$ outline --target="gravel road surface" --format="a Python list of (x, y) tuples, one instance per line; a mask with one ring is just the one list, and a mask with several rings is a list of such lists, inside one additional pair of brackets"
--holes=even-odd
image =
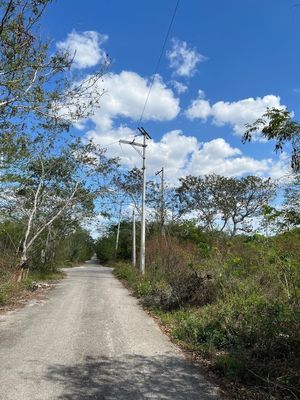
[(181, 353), (160, 330), (156, 323), (144, 312), (138, 303), (112, 274), (113, 270), (92, 264), (67, 270), (67, 278), (50, 291), (44, 301), (32, 301), (22, 309), (0, 316), (0, 400), (42, 400), (53, 399), (86, 400), (90, 399), (121, 400), (151, 399), (194, 400), (217, 400), (216, 389), (202, 378), (196, 368), (186, 361)]

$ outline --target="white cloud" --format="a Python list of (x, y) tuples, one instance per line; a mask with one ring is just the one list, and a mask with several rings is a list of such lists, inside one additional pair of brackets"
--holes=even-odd
[(209, 116), (211, 116), (211, 112), (212, 112), (210, 104), (208, 100), (206, 100), (199, 98), (200, 99), (193, 100), (190, 106), (186, 111), (186, 115), (189, 119), (193, 120), (194, 119), (200, 119), (204, 121), (206, 121)]
[(195, 175), (202, 175), (214, 173), (227, 176), (240, 176), (246, 174), (257, 174), (261, 175), (268, 172), (269, 167), (269, 160), (256, 160), (250, 157), (243, 156), (240, 149), (231, 147), (222, 137), (203, 144), (199, 150), (193, 154), (188, 167), (188, 174)]
[(192, 77), (196, 72), (198, 63), (205, 61), (206, 57), (199, 53), (194, 49), (188, 47), (188, 45), (185, 41), (181, 41), (177, 39), (173, 38), (172, 41), (172, 49), (168, 50), (166, 54), (169, 61), (169, 65), (174, 71), (175, 75), (182, 77)]
[[(96, 109), (94, 114), (90, 119), (102, 130), (108, 130), (112, 129), (114, 119), (121, 117), (130, 119), (138, 122), (149, 91), (150, 79), (143, 78), (135, 72), (127, 71), (123, 71), (119, 74), (115, 74), (111, 73), (104, 76), (103, 81), (99, 81), (97, 84), (104, 88), (104, 94), (100, 102), (100, 108)], [(158, 74), (154, 80), (151, 91), (143, 117), (144, 120), (165, 121), (175, 119), (180, 110), (179, 103), (179, 99), (175, 97), (174, 92), (166, 86)], [(90, 89), (93, 93), (94, 88)]]
[[(166, 173), (171, 181), (176, 181), (178, 176), (182, 175), (182, 171), (184, 170), (189, 159), (193, 152), (197, 151), (199, 146), (196, 137), (190, 136), (184, 136), (180, 130), (174, 130), (163, 135), (160, 141), (149, 140), (147, 148), (147, 174), (153, 176), (157, 170), (164, 166)], [(97, 143), (103, 146), (107, 146), (107, 151), (110, 156), (119, 156), (123, 165), (129, 168), (140, 167), (142, 162), (142, 158), (132, 146), (128, 145), (120, 145), (118, 141), (121, 139), (132, 140), (137, 132), (125, 126), (120, 126), (118, 128), (103, 132), (94, 130), (87, 133), (88, 138), (92, 138)], [(142, 137), (135, 137), (136, 142), (142, 142)]]
[(233, 102), (227, 102), (221, 101), (211, 104), (208, 100), (204, 100), (202, 94), (196, 99), (192, 101), (190, 107), (185, 112), (186, 116), (191, 120), (198, 119), (207, 120), (207, 118), (211, 117), (214, 124), (218, 126), (223, 126), (227, 124), (231, 125), (235, 133), (239, 135), (244, 133), (246, 124), (255, 122), (265, 112), (268, 107), (285, 108), (285, 106), (280, 104), (280, 96), (271, 95), (267, 95), (263, 97), (249, 98)]
[(272, 95), (267, 95), (262, 98), (258, 97), (256, 99), (250, 98), (231, 103), (222, 101), (216, 103), (212, 106), (214, 123), (217, 125), (222, 125), (229, 124), (233, 125), (234, 131), (235, 133), (240, 134), (244, 132), (246, 123), (252, 123), (264, 113), (269, 106), (269, 108), (276, 107), (282, 107), (280, 103), (280, 97)]
[(107, 61), (107, 56), (105, 51), (100, 46), (108, 40), (108, 35), (102, 35), (95, 31), (85, 31), (81, 33), (77, 32), (74, 30), (68, 34), (66, 40), (57, 42), (56, 46), (58, 50), (63, 51), (68, 51), (71, 57), (75, 56), (74, 57), (73, 64), (73, 68), (81, 69), (95, 66), (100, 63)]
[(153, 174), (163, 166), (164, 166), (166, 175), (173, 182), (177, 180), (178, 178), (186, 168), (193, 153), (197, 152), (199, 148), (199, 144), (196, 137), (183, 135), (180, 130), (174, 130), (163, 135), (159, 142), (152, 141), (150, 142), (148, 151), (149, 157), (149, 173)]
[[(164, 165), (166, 178), (172, 184), (177, 185), (179, 177), (189, 175), (195, 176), (215, 173), (226, 176), (240, 176), (248, 174), (277, 178), (287, 173), (288, 168), (287, 160), (283, 158), (275, 161), (270, 158), (259, 160), (243, 155), (241, 150), (232, 146), (222, 138), (218, 138), (201, 144), (195, 136), (189, 136), (185, 135), (179, 130), (174, 130), (170, 132), (165, 133), (159, 141), (151, 140), (148, 142), (147, 153), (147, 175), (152, 176)], [(121, 139), (133, 139), (137, 132), (125, 126), (119, 126), (118, 128), (102, 131), (98, 129), (88, 132), (88, 137), (93, 138), (97, 143), (107, 147), (109, 156), (119, 156), (121, 160), (121, 164), (128, 168), (141, 167), (142, 160), (140, 155), (129, 145), (121, 145), (117, 142)], [(142, 138), (138, 137), (134, 139), (140, 143)]]
[(217, 138), (203, 144), (201, 152), (203, 157), (209, 156), (213, 155), (215, 159), (220, 159), (224, 158), (231, 157), (242, 154), (241, 150), (240, 149), (231, 147), (229, 143), (228, 143), (222, 138)]
[(188, 89), (188, 86), (185, 85), (180, 82), (176, 81), (177, 80), (172, 80), (170, 83), (172, 84), (174, 88), (177, 92), (179, 94), (185, 93)]

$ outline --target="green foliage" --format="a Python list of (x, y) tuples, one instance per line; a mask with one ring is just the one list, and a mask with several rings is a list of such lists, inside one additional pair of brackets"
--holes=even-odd
[(146, 297), (150, 295), (152, 291), (152, 286), (151, 281), (150, 281), (146, 279), (143, 279), (139, 281), (135, 287), (135, 291), (139, 297)]
[(3, 305), (7, 303), (11, 297), (13, 293), (13, 288), (14, 288), (12, 284), (8, 282), (0, 284), (0, 305)]
[(275, 140), (275, 152), (281, 152), (285, 146), (291, 145), (291, 168), (296, 172), (300, 172), (300, 125), (297, 121), (293, 120), (290, 112), (285, 109), (268, 108), (266, 112), (256, 121), (252, 124), (247, 124), (247, 129), (243, 137), (243, 142), (251, 141), (254, 134), (260, 132), (265, 139), (270, 140)]
[(111, 261), (114, 259), (115, 255), (115, 238), (111, 236), (109, 237), (110, 236), (106, 237), (102, 237), (97, 240), (95, 245), (96, 251), (97, 256), (100, 261), (105, 263), (106, 262)]
[(16, 244), (22, 235), (22, 224), (9, 222), (0, 224), (0, 305), (10, 303), (19, 298), (26, 295), (26, 291), (31, 290), (32, 281), (54, 281), (63, 278), (64, 273), (58, 270), (59, 267), (63, 267), (67, 265), (73, 265), (80, 261), (89, 259), (94, 254), (94, 243), (88, 232), (78, 227), (73, 232), (69, 232), (59, 237), (55, 236), (50, 240), (46, 235), (42, 236), (32, 249), (30, 254), (31, 266), (28, 277), (20, 283), (15, 282), (17, 264), (18, 260)]
[[(120, 228), (118, 248), (116, 252), (117, 225), (111, 225), (107, 232), (104, 236), (99, 237), (96, 241), (95, 246), (95, 250), (99, 259), (103, 262), (113, 261), (120, 260), (130, 260), (132, 256), (132, 222), (127, 221), (121, 221)], [(139, 223), (136, 223), (137, 235), (136, 240), (139, 241)]]
[(60, 271), (41, 271), (35, 270), (30, 272), (29, 276), (23, 281), (18, 283), (11, 280), (6, 280), (0, 279), (0, 306), (12, 303), (21, 298), (27, 295), (32, 289), (32, 283), (35, 281), (41, 282), (42, 281), (56, 281), (64, 277), (64, 273)]
[(292, 183), (285, 189), (284, 196), (284, 206), (283, 215), (284, 221), (283, 228), (287, 229), (299, 227), (300, 225), (300, 174), (295, 175)]
[(220, 301), (185, 314), (185, 318), (176, 319), (177, 325), (174, 330), (174, 334), (177, 338), (197, 347), (201, 345), (209, 343), (215, 350), (233, 350), (235, 352), (249, 352), (248, 356), (251, 363), (251, 357), (257, 359), (267, 359), (271, 353), (278, 358), (285, 357), (289, 352), (291, 355), (295, 348), (299, 348), (300, 343), (297, 332), (299, 328), (299, 315), (279, 301), (271, 301), (254, 294), (242, 300), (240, 295), (230, 297), (226, 302)]
[[(261, 235), (228, 237), (206, 235), (206, 241), (201, 234), (201, 241), (194, 237), (194, 243), (182, 238), (182, 226), (176, 229), (180, 238), (155, 238), (148, 240), (146, 274), (144, 278), (129, 266), (116, 269), (115, 273), (125, 279), (145, 304), (157, 313), (168, 327), (173, 337), (187, 348), (200, 353), (202, 357), (207, 358), (215, 371), (240, 384), (245, 384), (259, 393), (257, 398), (265, 399), (271, 393), (278, 400), (289, 394), (290, 388), (294, 394), (299, 390), (299, 378), (297, 374), (297, 359), (300, 349), (299, 331), (300, 327), (300, 235), (298, 230), (283, 233), (276, 236), (267, 238)], [(199, 243), (209, 243), (209, 252), (203, 255), (199, 250)], [(261, 388), (261, 382), (274, 382), (266, 386), (266, 392)], [(185, 234), (190, 238), (187, 228)]]
[[(94, 242), (89, 233), (74, 223), (66, 229), (61, 230), (60, 222), (42, 234), (39, 239), (30, 250), (29, 255), (31, 262), (31, 268), (36, 274), (39, 270), (42, 274), (55, 273), (58, 267), (90, 259), (94, 252)], [(0, 267), (0, 283), (3, 282), (11, 281), (18, 264), (18, 246), (21, 246), (25, 228), (21, 222), (15, 222), (9, 221), (0, 224), (0, 252), (1, 256)]]
[(242, 380), (249, 383), (254, 380), (253, 378), (247, 369), (244, 363), (244, 360), (239, 359), (239, 358), (232, 355), (226, 354), (221, 354), (216, 357), (215, 366), (215, 370), (219, 371), (223, 375), (224, 375), (230, 379), (237, 379)]
[(198, 214), (198, 222), (201, 226), (203, 230), (210, 232), (218, 230), (221, 232), (229, 232), (231, 236), (235, 236), (239, 231), (248, 232), (252, 231), (250, 222), (252, 218), (260, 215), (262, 207), (274, 196), (274, 183), (269, 179), (265, 179), (255, 176), (247, 176), (240, 178), (226, 177), (213, 174), (198, 177), (192, 176), (187, 176), (180, 179), (181, 185), (176, 190), (177, 195), (179, 202), (179, 211), (181, 215), (189, 214), (193, 211)]
[(85, 229), (80, 228), (66, 237), (57, 247), (57, 254), (59, 255), (62, 262), (68, 261), (71, 262), (79, 262), (89, 260), (94, 253), (95, 252), (94, 247), (94, 242), (89, 233)]
[(123, 262), (119, 262), (114, 265), (115, 269), (114, 274), (119, 278), (126, 281), (131, 285), (135, 285), (138, 281), (138, 274), (137, 270), (133, 269), (129, 264)]
[[(54, 244), (55, 240), (64, 239), (73, 231), (75, 225), (92, 216), (95, 198), (100, 196), (104, 178), (111, 174), (117, 163), (115, 159), (107, 159), (104, 150), (90, 141), (84, 143), (67, 132), (74, 122), (85, 118), (94, 110), (103, 92), (98, 82), (107, 66), (108, 60), (104, 60), (104, 65), (85, 76), (76, 77), (70, 72), (73, 54), (59, 51), (55, 53), (49, 50), (49, 43), (43, 40), (39, 33), (40, 19), (51, 0), (11, 0), (0, 2), (0, 13), (2, 17), (0, 27), (0, 68), (2, 72), (0, 82), (0, 156), (1, 160), (0, 187), (0, 214), (2, 231), (0, 231), (0, 248), (11, 249), (18, 255), (18, 268), (22, 272), (23, 267), (34, 266), (40, 268), (40, 264), (55, 265), (56, 259), (54, 252), (62, 252), (62, 247)], [(60, 255), (64, 261), (66, 255), (71, 260), (81, 259), (87, 254), (82, 248), (73, 254)], [(14, 224), (20, 224), (18, 234)], [(70, 250), (70, 246), (65, 243), (64, 248)]]
[[(56, 281), (61, 279), (65, 276), (64, 272), (58, 270), (56, 271), (42, 271), (36, 270), (34, 271), (30, 271), (28, 279), (30, 284), (33, 282), (31, 281)], [(28, 282), (25, 282), (26, 285)]]

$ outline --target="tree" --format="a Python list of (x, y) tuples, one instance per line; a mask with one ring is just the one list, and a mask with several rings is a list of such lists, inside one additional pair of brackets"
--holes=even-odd
[(9, 221), (20, 223), (23, 228), (20, 242), (16, 244), (16, 251), (20, 259), (19, 268), (21, 272), (32, 256), (34, 247), (42, 240), (47, 240), (54, 237), (54, 232), (68, 233), (67, 227), (91, 214), (94, 198), (104, 184), (103, 179), (109, 172), (111, 166), (115, 164), (115, 160), (109, 160), (104, 156), (104, 151), (91, 143), (82, 143), (66, 134), (72, 124), (87, 117), (98, 103), (103, 91), (96, 83), (100, 80), (108, 65), (108, 60), (98, 68), (89, 71), (88, 75), (75, 75), (71, 68), (74, 55), (67, 52), (52, 51), (49, 43), (42, 38), (39, 32), (39, 24), (44, 11), (52, 0), (2, 0), (0, 5), (0, 176), (1, 196), (0, 200), (1, 222)]
[(274, 150), (277, 152), (282, 152), (284, 147), (289, 146), (291, 147), (291, 167), (294, 172), (300, 172), (300, 125), (297, 121), (293, 120), (290, 112), (284, 109), (268, 108), (264, 114), (252, 124), (247, 124), (247, 129), (243, 137), (243, 143), (251, 141), (255, 132), (260, 132), (265, 139), (270, 140), (275, 140), (275, 146)]
[[(156, 230), (158, 229), (162, 232), (162, 226), (164, 225), (168, 215), (168, 211), (172, 210), (174, 203), (173, 189), (168, 186), (168, 184), (164, 183), (164, 195), (162, 198), (161, 183), (158, 183), (150, 179), (146, 183), (146, 195), (147, 217), (147, 229), (148, 233), (150, 228), (149, 223), (156, 221)], [(142, 170), (135, 167), (132, 169), (124, 172), (116, 176), (114, 183), (116, 188), (115, 191), (119, 196), (119, 202), (121, 197), (123, 204), (132, 204), (140, 215), (141, 213), (140, 204), (141, 202), (143, 177), (142, 176)], [(150, 229), (154, 229), (152, 225)]]
[(119, 195), (119, 197), (122, 197), (123, 202), (132, 203), (137, 210), (140, 211), (140, 205), (139, 203), (141, 199), (142, 191), (142, 170), (135, 167), (132, 169), (119, 174), (115, 177), (114, 182), (116, 188), (115, 190)]
[(57, 255), (56, 257), (60, 258), (62, 261), (77, 262), (88, 260), (94, 254), (95, 250), (94, 242), (88, 231), (87, 231), (79, 226), (77, 226), (73, 231), (68, 234), (64, 236), (64, 239), (59, 241), (55, 241), (56, 246), (55, 251)]
[(50, 49), (50, 43), (42, 39), (39, 33), (39, 22), (46, 8), (52, 0), (1, 0), (0, 5), (0, 131), (0, 145), (1, 151), (11, 155), (14, 160), (23, 149), (26, 144), (26, 137), (37, 137), (47, 130), (53, 134), (67, 131), (73, 123), (88, 116), (98, 102), (103, 92), (96, 83), (102, 78), (108, 62), (91, 72), (86, 76), (75, 76), (71, 68), (74, 55), (67, 52), (56, 52)]
[(105, 178), (111, 173), (116, 165), (116, 160), (106, 158), (104, 150), (90, 142), (85, 144), (77, 140), (63, 145), (61, 141), (56, 141), (51, 138), (42, 137), (39, 141), (25, 143), (28, 152), (16, 160), (14, 164), (7, 163), (3, 156), (3, 166), (0, 181), (2, 190), (1, 215), (3, 219), (21, 221), (25, 228), (22, 239), (17, 250), (20, 257), (19, 269), (21, 278), (24, 267), (28, 266), (31, 252), (40, 237), (46, 232), (51, 235), (51, 228), (59, 220), (66, 225), (82, 222), (87, 217), (92, 215), (95, 198), (105, 194)]
[(262, 207), (271, 199), (274, 194), (274, 185), (270, 179), (263, 179), (259, 177), (249, 176), (238, 179), (237, 178), (214, 175), (207, 175), (203, 177), (197, 177), (189, 176), (180, 179), (181, 185), (177, 190), (177, 195), (179, 199), (179, 208), (182, 215), (190, 214), (191, 217), (196, 213), (203, 229), (209, 231), (228, 231), (231, 236), (235, 236), (238, 231), (248, 232), (251, 228), (249, 223), (253, 217), (259, 216)]
[[(132, 256), (132, 222), (129, 220), (122, 220), (120, 226), (120, 231), (119, 242), (117, 252), (116, 249), (116, 235), (118, 227), (117, 224), (111, 224), (106, 231), (105, 234), (98, 238), (95, 243), (95, 248), (98, 258), (103, 262), (111, 261), (116, 259), (126, 260), (130, 260)], [(137, 228), (137, 241), (139, 241), (139, 234), (140, 230)]]
[(296, 228), (300, 226), (300, 175), (296, 174), (292, 183), (285, 190), (284, 197), (283, 218), (285, 227), (289, 229), (292, 228)]
[[(190, 214), (190, 217), (193, 217), (193, 213), (196, 212), (202, 226), (205, 230), (212, 231), (217, 228), (218, 210), (214, 199), (216, 175), (207, 175), (203, 177), (188, 176), (180, 179), (181, 185), (176, 191), (179, 202), (178, 206), (180, 215)], [(225, 225), (221, 229), (222, 231), (225, 227)]]

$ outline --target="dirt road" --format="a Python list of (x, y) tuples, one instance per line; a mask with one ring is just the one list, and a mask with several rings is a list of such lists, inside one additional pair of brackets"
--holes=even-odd
[(111, 269), (91, 264), (68, 270), (66, 279), (46, 295), (47, 299), (41, 302), (31, 302), (24, 308), (0, 317), (0, 400), (31, 400), (64, 399), (77, 400), (82, 399), (131, 400), (140, 399), (205, 400), (216, 399), (215, 389), (202, 378), (197, 370), (185, 360), (180, 351), (175, 348), (155, 323), (142, 309), (138, 303), (112, 274)]

